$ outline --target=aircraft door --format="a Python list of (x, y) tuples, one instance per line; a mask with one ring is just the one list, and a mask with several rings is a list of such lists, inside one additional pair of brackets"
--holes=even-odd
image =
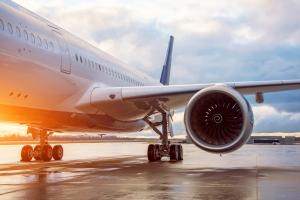
[(57, 42), (59, 46), (59, 48), (61, 55), (60, 66), (61, 72), (68, 74), (72, 73), (71, 72), (71, 62), (70, 51), (68, 46), (62, 34), (54, 30), (53, 31), (57, 39)]

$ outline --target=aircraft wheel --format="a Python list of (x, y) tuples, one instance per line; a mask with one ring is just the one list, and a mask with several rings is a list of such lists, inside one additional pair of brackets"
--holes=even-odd
[(52, 152), (54, 160), (61, 160), (63, 156), (63, 147), (60, 145), (55, 145), (53, 148)]
[(181, 160), (179, 161), (183, 160), (183, 148), (181, 144), (178, 144), (178, 160)]
[(31, 161), (33, 157), (33, 150), (32, 146), (29, 145), (25, 145), (25, 147), (24, 145), (21, 151), (21, 160), (27, 162)]
[(42, 158), (41, 154), (42, 150), (41, 145), (36, 145), (34, 148), (33, 152), (33, 156), (35, 160), (42, 160)]
[(148, 147), (148, 149), (147, 154), (149, 162), (153, 162), (156, 161), (156, 146), (154, 144), (150, 144)]
[(155, 147), (156, 160), (159, 161), (157, 160), (161, 160), (161, 153), (160, 146), (162, 145), (156, 144)]
[(178, 145), (174, 144), (170, 145), (170, 161), (178, 161), (179, 159), (179, 150)]
[(52, 158), (52, 149), (51, 145), (47, 145), (49, 144), (45, 145), (44, 145), (42, 149), (41, 156), (43, 161), (50, 161)]

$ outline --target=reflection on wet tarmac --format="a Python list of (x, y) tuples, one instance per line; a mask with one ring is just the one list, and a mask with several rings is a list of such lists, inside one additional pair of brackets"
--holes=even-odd
[(145, 157), (147, 144), (143, 143), (114, 143), (110, 144), (70, 144), (64, 145), (66, 156), (63, 161), (55, 161), (48, 163), (41, 162), (21, 163), (13, 159), (19, 151), (20, 146), (0, 146), (1, 152), (5, 152), (6, 147), (11, 157), (7, 155), (0, 155), (0, 199), (105, 199), (238, 199), (299, 199), (300, 193), (300, 146), (277, 146), (247, 145), (240, 150), (231, 154), (221, 155), (214, 155), (203, 152), (192, 145), (184, 145), (184, 161), (176, 163), (168, 162), (166, 158), (161, 162), (149, 163)]

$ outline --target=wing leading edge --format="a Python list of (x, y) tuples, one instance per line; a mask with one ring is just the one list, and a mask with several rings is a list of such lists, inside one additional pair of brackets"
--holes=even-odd
[(244, 95), (254, 94), (259, 93), (265, 93), (283, 91), (300, 89), (300, 80), (283, 80), (281, 81), (265, 81), (243, 82), (221, 83), (200, 84), (184, 85), (157, 86), (139, 87), (135, 88), (127, 87), (122, 89), (122, 94), (123, 100), (144, 98), (166, 96), (172, 96), (188, 94), (193, 94), (204, 88), (211, 86), (218, 85), (223, 85), (231, 87), (235, 89)]
[(183, 85), (155, 86), (136, 87), (104, 88), (94, 88), (91, 94), (90, 98), (87, 98), (83, 101), (81, 100), (77, 106), (79, 108), (85, 105), (90, 104), (97, 107), (99, 105), (103, 104), (119, 102), (127, 103), (133, 103), (137, 105), (141, 105), (145, 104), (150, 105), (156, 104), (163, 107), (168, 110), (178, 108), (186, 105), (192, 96), (199, 91), (207, 87), (218, 85), (222, 85), (230, 87), (238, 91), (244, 95), (274, 92), (300, 89), (300, 80), (284, 80), (282, 81), (269, 81), (247, 82), (218, 83), (203, 84)]

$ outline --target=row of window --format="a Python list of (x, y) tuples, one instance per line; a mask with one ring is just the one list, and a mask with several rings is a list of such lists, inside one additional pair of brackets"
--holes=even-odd
[(38, 35), (31, 32), (29, 32), (25, 29), (21, 30), (22, 29), (18, 26), (15, 26), (13, 29), (13, 25), (9, 22), (5, 23), (1, 18), (0, 20), (0, 31), (5, 31), (6, 28), (7, 30), (7, 31), (10, 35), (14, 35), (14, 34), (19, 38), (21, 39), (22, 38), (26, 41), (30, 42), (34, 45), (37, 45), (38, 47), (51, 50), (51, 51), (54, 50), (54, 45), (52, 41), (47, 41), (47, 39), (43, 39)]
[(111, 69), (105, 65), (97, 63), (77, 54), (75, 54), (75, 58), (76, 62), (77, 62), (83, 65), (91, 67), (94, 69), (98, 70), (101, 72), (103, 72), (113, 77), (127, 82), (137, 86), (143, 86), (143, 83), (140, 82), (128, 76), (118, 72), (112, 69)]
[[(18, 25), (13, 28), (13, 25), (9, 22), (5, 23), (0, 17), (0, 31), (5, 31), (6, 28), (8, 30), (7, 31), (10, 35), (14, 35), (21, 39), (22, 38), (26, 41), (30, 42), (34, 45), (36, 45), (41, 48), (52, 50), (54, 50), (54, 45), (52, 41), (47, 41), (47, 39), (43, 39), (38, 35), (36, 33), (36, 36), (33, 32), (29, 32), (25, 29), (21, 29)], [(88, 66), (105, 73), (113, 77), (127, 82), (133, 85), (139, 86), (143, 86), (143, 83), (137, 81), (129, 76), (123, 74), (111, 69), (105, 65), (99, 64), (84, 57), (80, 56), (77, 54), (75, 54), (75, 61), (83, 65)]]

